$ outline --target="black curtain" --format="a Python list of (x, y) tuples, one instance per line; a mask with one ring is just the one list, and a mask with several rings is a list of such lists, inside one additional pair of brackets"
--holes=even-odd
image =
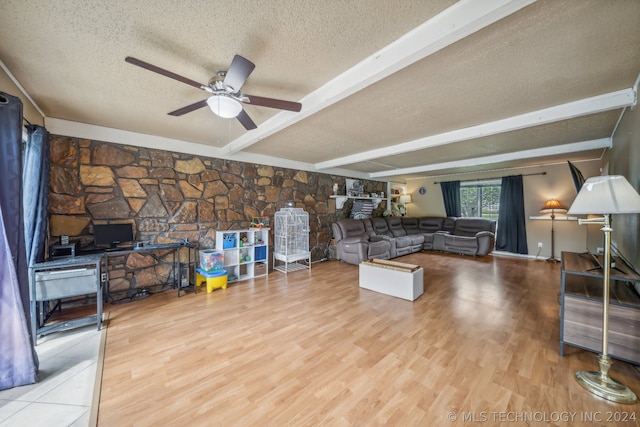
[(461, 216), (460, 186), (460, 181), (453, 181), (449, 182), (440, 182), (446, 214), (446, 215), (450, 217), (457, 217)]
[(528, 254), (525, 221), (523, 182), (522, 175), (516, 176), (507, 176), (502, 178), (501, 187), (498, 221), (498, 227), (496, 239), (496, 250), (522, 254)]
[(22, 385), (34, 383), (37, 378), (37, 358), (29, 333), (29, 288), (27, 262), (24, 233), (22, 194), (22, 102), (18, 98), (0, 91), (0, 168), (2, 175), (0, 182), (0, 357), (0, 390)]
[(27, 261), (29, 267), (35, 263), (44, 261), (47, 235), (48, 221), (49, 191), (50, 163), (49, 159), (50, 147), (50, 137), (48, 131), (43, 127), (35, 125), (29, 125), (27, 142), (24, 152), (23, 183), (23, 199), (24, 221)]

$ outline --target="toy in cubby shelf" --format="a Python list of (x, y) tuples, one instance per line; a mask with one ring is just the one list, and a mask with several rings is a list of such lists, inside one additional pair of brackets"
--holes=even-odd
[(254, 217), (252, 218), (251, 227), (260, 229), (269, 227), (270, 222), (270, 218), (265, 216), (260, 216), (262, 217)]
[(249, 243), (248, 238), (246, 235), (240, 238), (239, 247), (243, 247), (252, 246), (252, 243)]

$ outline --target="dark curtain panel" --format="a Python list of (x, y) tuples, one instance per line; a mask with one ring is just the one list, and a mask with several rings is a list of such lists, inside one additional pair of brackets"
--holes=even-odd
[(28, 313), (29, 307), (29, 285), (24, 233), (22, 198), (22, 103), (19, 98), (0, 92), (0, 169), (2, 173), (0, 184), (0, 330), (0, 390), (33, 383), (37, 380), (37, 358), (29, 333)]
[(449, 182), (440, 182), (446, 214), (446, 215), (450, 217), (459, 217), (461, 214), (460, 187), (460, 181), (453, 181)]
[(49, 132), (41, 126), (28, 126), (29, 135), (25, 151), (23, 173), (23, 198), (24, 220), (27, 262), (29, 266), (35, 263), (44, 261), (47, 235), (49, 195), (49, 186), (50, 164), (49, 160), (50, 146)]
[(500, 201), (498, 220), (498, 227), (496, 239), (496, 250), (522, 254), (528, 254), (525, 221), (523, 181), (522, 174), (517, 176), (507, 176), (502, 178), (501, 186)]

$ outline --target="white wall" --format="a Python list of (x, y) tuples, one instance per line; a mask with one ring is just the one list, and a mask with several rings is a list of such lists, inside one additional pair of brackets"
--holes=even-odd
[(0, 91), (4, 92), (16, 97), (20, 98), (23, 104), (23, 115), (30, 123), (44, 126), (44, 118), (38, 111), (24, 94), (20, 90), (2, 68), (0, 68)]

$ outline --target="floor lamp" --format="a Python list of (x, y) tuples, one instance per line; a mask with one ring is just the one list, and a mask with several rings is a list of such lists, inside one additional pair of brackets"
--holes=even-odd
[(560, 260), (555, 257), (554, 246), (554, 221), (556, 212), (561, 213), (566, 213), (567, 211), (566, 207), (562, 203), (556, 199), (549, 199), (540, 211), (540, 213), (551, 213), (551, 257), (545, 260), (551, 262), (560, 262)]
[(604, 233), (603, 286), (603, 316), (602, 339), (602, 351), (599, 357), (599, 372), (587, 371), (580, 371), (576, 373), (576, 379), (581, 385), (592, 393), (603, 398), (616, 402), (625, 403), (635, 403), (637, 399), (636, 395), (626, 386), (611, 378), (608, 373), (612, 363), (608, 353), (608, 332), (609, 310), (611, 255), (611, 239), (610, 214), (640, 213), (640, 196), (623, 176), (597, 176), (586, 180), (569, 210), (568, 214), (598, 214), (604, 216), (600, 218), (579, 219), (579, 224), (600, 224)]

